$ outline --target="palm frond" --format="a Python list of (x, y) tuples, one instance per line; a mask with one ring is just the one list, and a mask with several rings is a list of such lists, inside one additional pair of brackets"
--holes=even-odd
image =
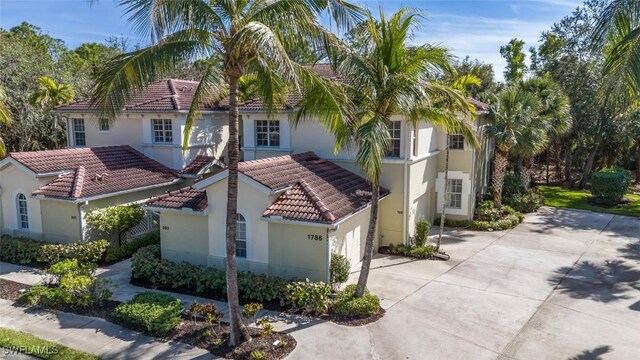
[(215, 62), (211, 62), (208, 66), (199, 83), (195, 91), (185, 123), (183, 142), (182, 146), (185, 151), (188, 147), (191, 130), (195, 122), (200, 116), (200, 107), (204, 104), (211, 101), (223, 91), (224, 87), (224, 77), (220, 70)]

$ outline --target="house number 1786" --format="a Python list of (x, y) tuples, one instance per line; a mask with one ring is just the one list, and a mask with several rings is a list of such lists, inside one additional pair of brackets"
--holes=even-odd
[(312, 234), (308, 234), (308, 240), (322, 241), (323, 240), (323, 236), (322, 235)]

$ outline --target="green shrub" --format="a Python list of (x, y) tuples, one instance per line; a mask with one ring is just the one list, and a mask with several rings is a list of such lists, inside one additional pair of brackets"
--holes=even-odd
[(283, 299), (284, 294), (283, 292), (288, 281), (282, 278), (264, 275), (262, 274), (254, 274), (246, 272), (238, 272), (238, 280), (239, 294), (242, 299), (261, 302), (266, 302)]
[(622, 169), (615, 169), (607, 168), (593, 174), (591, 181), (591, 192), (594, 197), (595, 203), (605, 206), (615, 206), (623, 199), (628, 190), (631, 183), (631, 175), (629, 171)]
[(46, 243), (26, 238), (1, 237), (0, 240), (0, 261), (18, 264), (31, 264), (39, 261), (41, 256), (41, 246)]
[(242, 312), (244, 316), (255, 321), (255, 317), (259, 311), (263, 309), (263, 305), (260, 303), (248, 303), (243, 306), (243, 310)]
[(107, 249), (105, 255), (105, 261), (109, 263), (116, 262), (126, 257), (124, 248), (121, 246), (113, 244), (111, 244)]
[(337, 314), (341, 315), (359, 317), (370, 316), (376, 314), (380, 311), (380, 302), (378, 297), (372, 294), (367, 290), (365, 290), (365, 295), (360, 298), (356, 298), (355, 295), (357, 285), (348, 285), (345, 290), (338, 294), (338, 295), (332, 306), (332, 311)]
[(54, 307), (61, 304), (64, 304), (66, 300), (62, 290), (59, 288), (53, 288), (42, 285), (38, 285), (30, 288), (18, 297), (17, 303), (23, 306), (35, 306), (37, 305), (45, 307)]
[(348, 280), (350, 272), (351, 266), (349, 259), (342, 255), (336, 253), (332, 253), (331, 257), (330, 266), (330, 282), (332, 287), (334, 291), (338, 289), (340, 285), (344, 283)]
[(108, 240), (100, 240), (85, 242), (79, 242), (68, 244), (46, 244), (42, 246), (42, 259), (50, 264), (56, 263), (63, 259), (73, 258), (78, 260), (80, 264), (86, 264), (90, 263), (97, 264), (104, 255), (109, 245)]
[(396, 244), (390, 244), (389, 249), (390, 253), (396, 255), (408, 257), (412, 257), (420, 259), (428, 259), (432, 257), (436, 254), (436, 246), (432, 245), (419, 246), (413, 246), (402, 244), (394, 245)]
[(325, 313), (328, 307), (328, 301), (331, 290), (329, 286), (323, 282), (312, 282), (307, 279), (305, 281), (293, 282), (286, 285), (285, 290), (285, 300), (286, 304), (291, 305), (294, 311), (301, 311), (306, 314), (312, 313), (317, 314), (321, 314)]
[(499, 220), (501, 217), (501, 213), (500, 209), (496, 209), (492, 201), (483, 201), (477, 204), (475, 215), (475, 219), (482, 221), (493, 222)]
[(431, 225), (427, 220), (421, 219), (416, 222), (415, 227), (415, 243), (417, 247), (421, 247), (425, 245), (427, 241), (429, 230), (430, 232)]
[(503, 187), (502, 194), (503, 198), (508, 197), (514, 196), (514, 195), (522, 193), (523, 189), (523, 182), (522, 177), (517, 175), (513, 173), (506, 173), (504, 177)]
[[(475, 220), (453, 220), (445, 217), (445, 225), (449, 227), (456, 227), (465, 228), (473, 230), (485, 231), (502, 230), (513, 228), (524, 220), (524, 215), (507, 205), (503, 205), (499, 210), (494, 208), (492, 201), (484, 201), (479, 203), (476, 209)], [(441, 221), (437, 217), (436, 222)]]
[(537, 211), (543, 204), (543, 195), (533, 190), (529, 190), (528, 192), (520, 194), (516, 194), (509, 197), (504, 197), (504, 203), (519, 212), (524, 213), (531, 213)]
[(146, 211), (137, 203), (132, 205), (125, 205), (111, 206), (104, 208), (91, 210), (85, 214), (84, 219), (89, 230), (93, 231), (97, 231), (105, 235), (112, 236), (117, 236), (119, 241), (122, 234), (137, 224), (144, 218)]
[(128, 257), (131, 256), (141, 248), (152, 245), (160, 245), (160, 235), (159, 231), (155, 231), (139, 237), (137, 237), (127, 241), (122, 245), (124, 256)]
[(146, 292), (138, 294), (130, 301), (117, 307), (114, 312), (115, 316), (128, 322), (144, 326), (149, 332), (155, 335), (162, 335), (172, 330), (179, 325), (181, 321), (181, 317), (184, 307), (180, 300), (172, 296), (160, 293)]

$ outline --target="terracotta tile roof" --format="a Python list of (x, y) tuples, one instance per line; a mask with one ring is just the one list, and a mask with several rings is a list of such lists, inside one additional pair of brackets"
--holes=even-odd
[(144, 204), (147, 206), (157, 208), (177, 209), (178, 210), (186, 208), (201, 212), (207, 208), (208, 204), (207, 196), (205, 190), (197, 190), (190, 187), (186, 187), (175, 191), (172, 191), (157, 197), (151, 199)]
[(213, 162), (217, 160), (215, 157), (211, 156), (201, 155), (197, 155), (191, 163), (189, 163), (186, 167), (179, 171), (179, 174), (184, 175), (196, 175), (206, 168), (210, 166)]
[[(278, 190), (291, 187), (281, 194), (264, 212), (264, 217), (280, 216), (286, 219), (318, 222), (325, 223), (333, 223), (357, 211), (370, 203), (370, 185), (367, 180), (327, 160), (319, 158), (313, 151), (304, 153), (245, 162), (239, 163), (239, 171), (256, 181), (273, 190)], [(388, 189), (381, 188), (381, 198), (389, 193)]]
[[(126, 111), (170, 111), (189, 110), (198, 83), (199, 82), (175, 79), (167, 79), (158, 81), (149, 85), (136, 94), (130, 99), (126, 101), (123, 110)], [(56, 110), (61, 111), (84, 111), (91, 110), (89, 98), (57, 107)], [(214, 106), (207, 104), (203, 104), (201, 110), (213, 110)]]
[(57, 178), (33, 192), (34, 195), (72, 200), (108, 194), (150, 186), (165, 184), (179, 179), (174, 171), (147, 157), (129, 146), (121, 146), (69, 149), (9, 153), (9, 157), (20, 163), (37, 174), (51, 174), (60, 173)]
[(470, 99), (467, 99), (470, 104), (474, 105), (477, 111), (490, 111), (490, 106), (487, 104), (478, 100), (472, 98), (468, 98)]

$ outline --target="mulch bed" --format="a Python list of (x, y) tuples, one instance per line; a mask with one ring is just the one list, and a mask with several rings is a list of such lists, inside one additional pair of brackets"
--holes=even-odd
[(22, 294), (21, 290), (28, 290), (31, 286), (24, 284), (4, 279), (0, 278), (0, 298), (12, 301), (16, 301), (21, 294)]
[(383, 317), (386, 311), (382, 308), (380, 308), (378, 313), (370, 316), (362, 317), (357, 317), (341, 315), (331, 313), (324, 315), (320, 316), (320, 319), (333, 322), (340, 325), (349, 326), (361, 326), (369, 324), (374, 322), (378, 320)]
[[(260, 329), (251, 327), (248, 329), (253, 339), (235, 348), (230, 347), (226, 345), (230, 331), (230, 326), (226, 323), (212, 326), (204, 322), (194, 322), (188, 315), (183, 315), (183, 321), (177, 328), (162, 336), (156, 336), (150, 333), (142, 326), (129, 323), (112, 315), (115, 309), (122, 302), (111, 300), (106, 300), (99, 306), (83, 308), (66, 305), (57, 306), (51, 309), (81, 315), (101, 318), (129, 329), (166, 341), (178, 341), (207, 350), (217, 356), (234, 359), (253, 359), (250, 354), (256, 350), (264, 352), (264, 360), (275, 360), (283, 358), (296, 348), (297, 342), (291, 335), (283, 333), (275, 333), (268, 335), (260, 336)], [(32, 286), (0, 278), (0, 298), (15, 301), (22, 294), (21, 289), (27, 289)], [(278, 346), (274, 345), (275, 341), (279, 341)]]

